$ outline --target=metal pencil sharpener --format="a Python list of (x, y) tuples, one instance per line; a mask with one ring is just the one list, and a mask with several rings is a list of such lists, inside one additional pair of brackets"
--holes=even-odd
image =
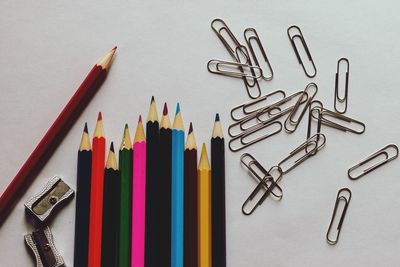
[(29, 200), (25, 204), (26, 210), (36, 219), (41, 223), (45, 223), (49, 219), (53, 213), (65, 204), (68, 200), (72, 199), (74, 195), (74, 192), (60, 177), (56, 176), (49, 181), (45, 187), (40, 193)]

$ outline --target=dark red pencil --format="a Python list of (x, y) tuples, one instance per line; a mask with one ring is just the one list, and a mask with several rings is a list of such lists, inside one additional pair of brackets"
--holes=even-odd
[(52, 125), (11, 182), (3, 193), (0, 198), (0, 227), (19, 199), (33, 181), (41, 169), (46, 163), (84, 109), (98, 90), (105, 79), (116, 49), (115, 47), (98, 63), (92, 69)]

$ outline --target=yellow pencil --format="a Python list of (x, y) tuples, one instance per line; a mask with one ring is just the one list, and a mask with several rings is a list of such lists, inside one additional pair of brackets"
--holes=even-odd
[(199, 219), (198, 228), (198, 251), (199, 249), (198, 258), (198, 267), (211, 267), (212, 265), (211, 256), (212, 258), (211, 226), (211, 170), (208, 158), (205, 144), (203, 143), (201, 155), (198, 167), (198, 221)]

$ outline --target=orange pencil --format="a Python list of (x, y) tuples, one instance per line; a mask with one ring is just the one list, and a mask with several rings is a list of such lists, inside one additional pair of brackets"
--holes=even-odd
[(102, 210), (103, 200), (104, 178), (105, 156), (105, 145), (106, 141), (105, 139), (101, 112), (100, 111), (98, 118), (93, 138), (92, 147), (92, 167), (91, 186), (90, 209), (89, 238), (88, 267), (101, 267), (101, 251), (102, 229)]

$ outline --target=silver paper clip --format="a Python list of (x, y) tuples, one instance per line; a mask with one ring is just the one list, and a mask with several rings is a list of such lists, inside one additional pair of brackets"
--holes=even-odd
[[(343, 188), (338, 191), (332, 216), (326, 236), (327, 242), (331, 245), (335, 245), (338, 241), (341, 230), (346, 213), (351, 199), (352, 194), (349, 188)], [(336, 228), (336, 231), (332, 238), (331, 232), (333, 227), (332, 227), (336, 217), (336, 215), (338, 211), (340, 202), (344, 202), (344, 206), (341, 213), (339, 221)]]
[(312, 125), (313, 117), (312, 115), (314, 111), (314, 107), (315, 109), (318, 113), (317, 120), (317, 124), (316, 133), (320, 133), (321, 131), (321, 124), (322, 126), (321, 119), (321, 114), (320, 109), (318, 109), (315, 107), (321, 107), (322, 109), (323, 105), (322, 102), (318, 100), (315, 100), (310, 103), (309, 108), (308, 126), (307, 133), (307, 138), (308, 140), (311, 136), (312, 130)]
[[(239, 78), (252, 78), (257, 79), (261, 77), (262, 75), (262, 71), (259, 67), (255, 66), (251, 66), (244, 63), (231, 62), (227, 61), (213, 59), (208, 62), (207, 67), (209, 72), (230, 77)], [(246, 73), (243, 71), (247, 70), (251, 73)], [(252, 73), (252, 70), (257, 70), (257, 72)], [(243, 70), (238, 70), (238, 68), (240, 68)]]
[[(312, 78), (316, 76), (317, 72), (315, 65), (303, 35), (299, 27), (295, 25), (291, 25), (287, 30), (287, 34), (289, 38), (291, 45), (294, 50), (299, 63), (302, 67), (307, 77)], [(305, 51), (307, 55), (308, 59), (311, 64), (313, 69), (311, 73), (307, 71), (307, 70), (301, 57), (300, 56), (298, 49), (295, 42), (295, 39), (300, 39), (300, 40)], [(291, 32), (296, 32), (295, 34), (291, 34)]]
[[(241, 47), (241, 44), (227, 25), (222, 19), (216, 18), (218, 19), (214, 19), (211, 23), (211, 27), (214, 32), (221, 41), (229, 53), (236, 62), (240, 62), (236, 54), (237, 47)], [(224, 32), (226, 32), (230, 40), (229, 41), (225, 38), (223, 35)], [(233, 46), (229, 44), (229, 42), (230, 41), (233, 45)]]
[[(362, 177), (370, 172), (391, 161), (397, 158), (399, 154), (399, 150), (397, 146), (394, 144), (389, 144), (368, 157), (348, 170), (348, 177), (352, 180), (356, 180)], [(381, 157), (383, 157), (383, 159), (377, 163), (362, 170), (359, 174), (355, 175), (351, 174), (354, 172), (360, 168), (360, 167), (365, 165), (370, 162), (380, 158)]]
[[(257, 32), (254, 28), (247, 28), (244, 32), (244, 37), (248, 46), (253, 59), (255, 64), (260, 67), (260, 63), (257, 57), (253, 46), (252, 41), (256, 43), (258, 47), (258, 49), (261, 53), (263, 59), (266, 64), (266, 66), (270, 75), (268, 76), (263, 75), (262, 78), (267, 81), (269, 81), (273, 79), (273, 71), (270, 63), (263, 46)], [(265, 74), (265, 69), (266, 68), (262, 68), (264, 71)]]
[[(252, 99), (256, 99), (261, 96), (261, 89), (258, 80), (255, 78), (246, 77), (242, 78), (244, 82), (248, 96)], [(239, 63), (244, 63), (252, 67), (252, 63), (247, 48), (244, 46), (240, 46), (236, 48), (236, 54)], [(254, 76), (256, 76), (256, 71), (252, 68), (250, 68), (250, 73)], [(242, 73), (245, 70), (241, 67), (239, 69)], [(263, 75), (261, 72), (261, 77), (263, 77)], [(242, 54), (243, 56), (239, 55)]]
[[(335, 90), (334, 103), (334, 107), (335, 111), (341, 114), (343, 114), (347, 111), (348, 101), (348, 92), (349, 72), (349, 60), (346, 58), (340, 58), (337, 63), (337, 69), (335, 77)], [(339, 69), (341, 61), (345, 62), (346, 66), (346, 75), (345, 79), (344, 96), (340, 98), (339, 91)], [(339, 103), (344, 105), (343, 109), (341, 110), (340, 111), (339, 104)]]

